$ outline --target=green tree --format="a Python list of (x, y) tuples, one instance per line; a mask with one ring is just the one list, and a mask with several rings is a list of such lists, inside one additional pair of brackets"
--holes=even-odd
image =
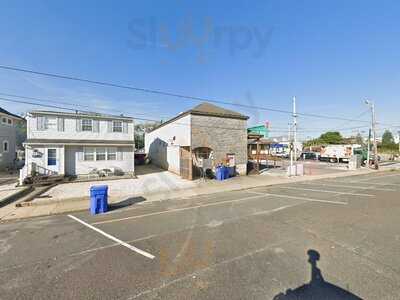
[(358, 133), (355, 138), (356, 145), (357, 144), (364, 145), (364, 140), (361, 134), (359, 133)]
[(394, 142), (394, 138), (392, 133), (390, 132), (392, 131), (386, 130), (385, 131), (382, 137), (382, 145), (385, 146), (389, 146), (395, 144)]
[(322, 142), (320, 143), (331, 144), (339, 144), (342, 142), (343, 138), (340, 133), (341, 132), (331, 131), (330, 131), (320, 135), (322, 136), (320, 136), (319, 140)]
[(27, 133), (26, 122), (24, 121), (18, 121), (16, 125), (16, 141), (17, 147), (22, 147), (22, 143), (25, 142), (25, 141), (27, 137)]
[(162, 123), (160, 122), (147, 122), (143, 123), (139, 123), (135, 125), (135, 145), (136, 149), (143, 149), (145, 145), (144, 144), (144, 139), (145, 133), (149, 132), (160, 125)]

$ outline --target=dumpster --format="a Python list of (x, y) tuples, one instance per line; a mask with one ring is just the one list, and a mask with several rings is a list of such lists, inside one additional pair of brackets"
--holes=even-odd
[(106, 185), (103, 185), (99, 186), (92, 186), (90, 189), (90, 210), (91, 214), (95, 214), (107, 212), (108, 208), (108, 186)]

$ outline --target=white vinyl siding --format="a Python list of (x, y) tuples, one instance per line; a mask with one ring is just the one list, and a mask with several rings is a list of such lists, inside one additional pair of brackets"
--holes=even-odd
[[(53, 139), (93, 141), (98, 140), (109, 140), (111, 145), (113, 141), (130, 141), (133, 145), (134, 137), (134, 126), (133, 121), (114, 119), (87, 118), (83, 116), (70, 117), (61, 115), (37, 115), (33, 116), (28, 115), (27, 120), (27, 139), (42, 139), (46, 140)], [(54, 129), (45, 130), (46, 117), (49, 117), (53, 119), (46, 125)], [(120, 132), (113, 132), (113, 121), (120, 121), (115, 123), (115, 130)], [(56, 119), (53, 118), (57, 118), (57, 124), (55, 123)], [(0, 126), (1, 122), (1, 116), (0, 119)]]

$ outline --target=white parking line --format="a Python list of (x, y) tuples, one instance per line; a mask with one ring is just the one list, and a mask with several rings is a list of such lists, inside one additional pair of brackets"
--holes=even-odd
[(268, 193), (264, 193), (252, 191), (249, 191), (249, 193), (251, 193), (269, 196), (273, 196), (281, 198), (285, 198), (302, 200), (310, 202), (317, 202), (333, 204), (345, 205), (349, 204), (347, 202), (335, 201), (325, 200), (310, 198), (295, 196), (284, 195), (280, 194)]
[[(219, 220), (223, 223), (241, 220), (254, 216), (263, 215), (267, 215), (271, 214), (290, 208), (303, 204), (305, 203), (297, 203), (295, 204), (282, 206), (277, 208), (267, 210), (263, 210), (237, 217), (224, 218)], [(195, 229), (196, 228), (201, 228), (208, 227), (210, 224), (203, 224), (201, 225), (192, 225), (184, 227), (178, 230), (167, 231), (160, 234), (154, 234), (132, 240), (127, 241), (128, 244), (160, 237), (168, 235)], [(69, 256), (74, 256), (83, 255), (89, 253), (114, 247), (121, 246), (117, 242), (109, 245), (92, 248), (70, 254)]]
[(374, 197), (374, 195), (368, 194), (363, 194), (346, 192), (332, 191), (316, 189), (303, 188), (289, 187), (278, 187), (282, 189), (297, 190), (309, 191), (316, 192), (329, 193), (342, 195), (361, 196), (370, 197)]
[(254, 196), (242, 198), (240, 199), (221, 201), (208, 204), (194, 206), (182, 208), (168, 210), (140, 215), (121, 218), (101, 221), (95, 222), (91, 224), (94, 225), (104, 224), (122, 221), (135, 219), (152, 216), (160, 215), (164, 214), (177, 212), (182, 211), (195, 209), (205, 207), (219, 205), (229, 203), (244, 201), (252, 199), (259, 198), (267, 196), (267, 195), (262, 194), (262, 195), (259, 194), (258, 196)]
[(354, 184), (352, 183), (361, 184), (375, 185), (382, 186), (391, 186), (400, 187), (400, 184), (390, 183), (384, 183), (370, 182), (352, 181), (345, 181), (347, 182), (341, 181), (332, 181), (332, 183), (338, 183), (349, 184), (347, 183)]
[(125, 242), (120, 240), (105, 232), (87, 223), (72, 215), (67, 215), (71, 218), (76, 221), (93, 230), (112, 240), (121, 245), (131, 250), (148, 258), (153, 259), (155, 258), (155, 256), (151, 254), (133, 246)]
[[(357, 186), (341, 185), (321, 183), (316, 183), (319, 185), (325, 186), (336, 187), (340, 188), (340, 187), (344, 188), (359, 189), (371, 190), (382, 191), (397, 191), (393, 189), (376, 188), (374, 187)], [(302, 182), (299, 184), (310, 185), (315, 185), (315, 183), (310, 183)]]
[(385, 175), (379, 176), (379, 175), (372, 177), (361, 179), (358, 181), (362, 181), (375, 180), (377, 179), (389, 177), (400, 176), (400, 173), (396, 174)]

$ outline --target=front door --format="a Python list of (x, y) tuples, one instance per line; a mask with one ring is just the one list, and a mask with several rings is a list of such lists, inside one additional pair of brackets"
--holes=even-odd
[(56, 148), (48, 148), (47, 151), (47, 169), (53, 171), (58, 172), (59, 170), (59, 159)]

